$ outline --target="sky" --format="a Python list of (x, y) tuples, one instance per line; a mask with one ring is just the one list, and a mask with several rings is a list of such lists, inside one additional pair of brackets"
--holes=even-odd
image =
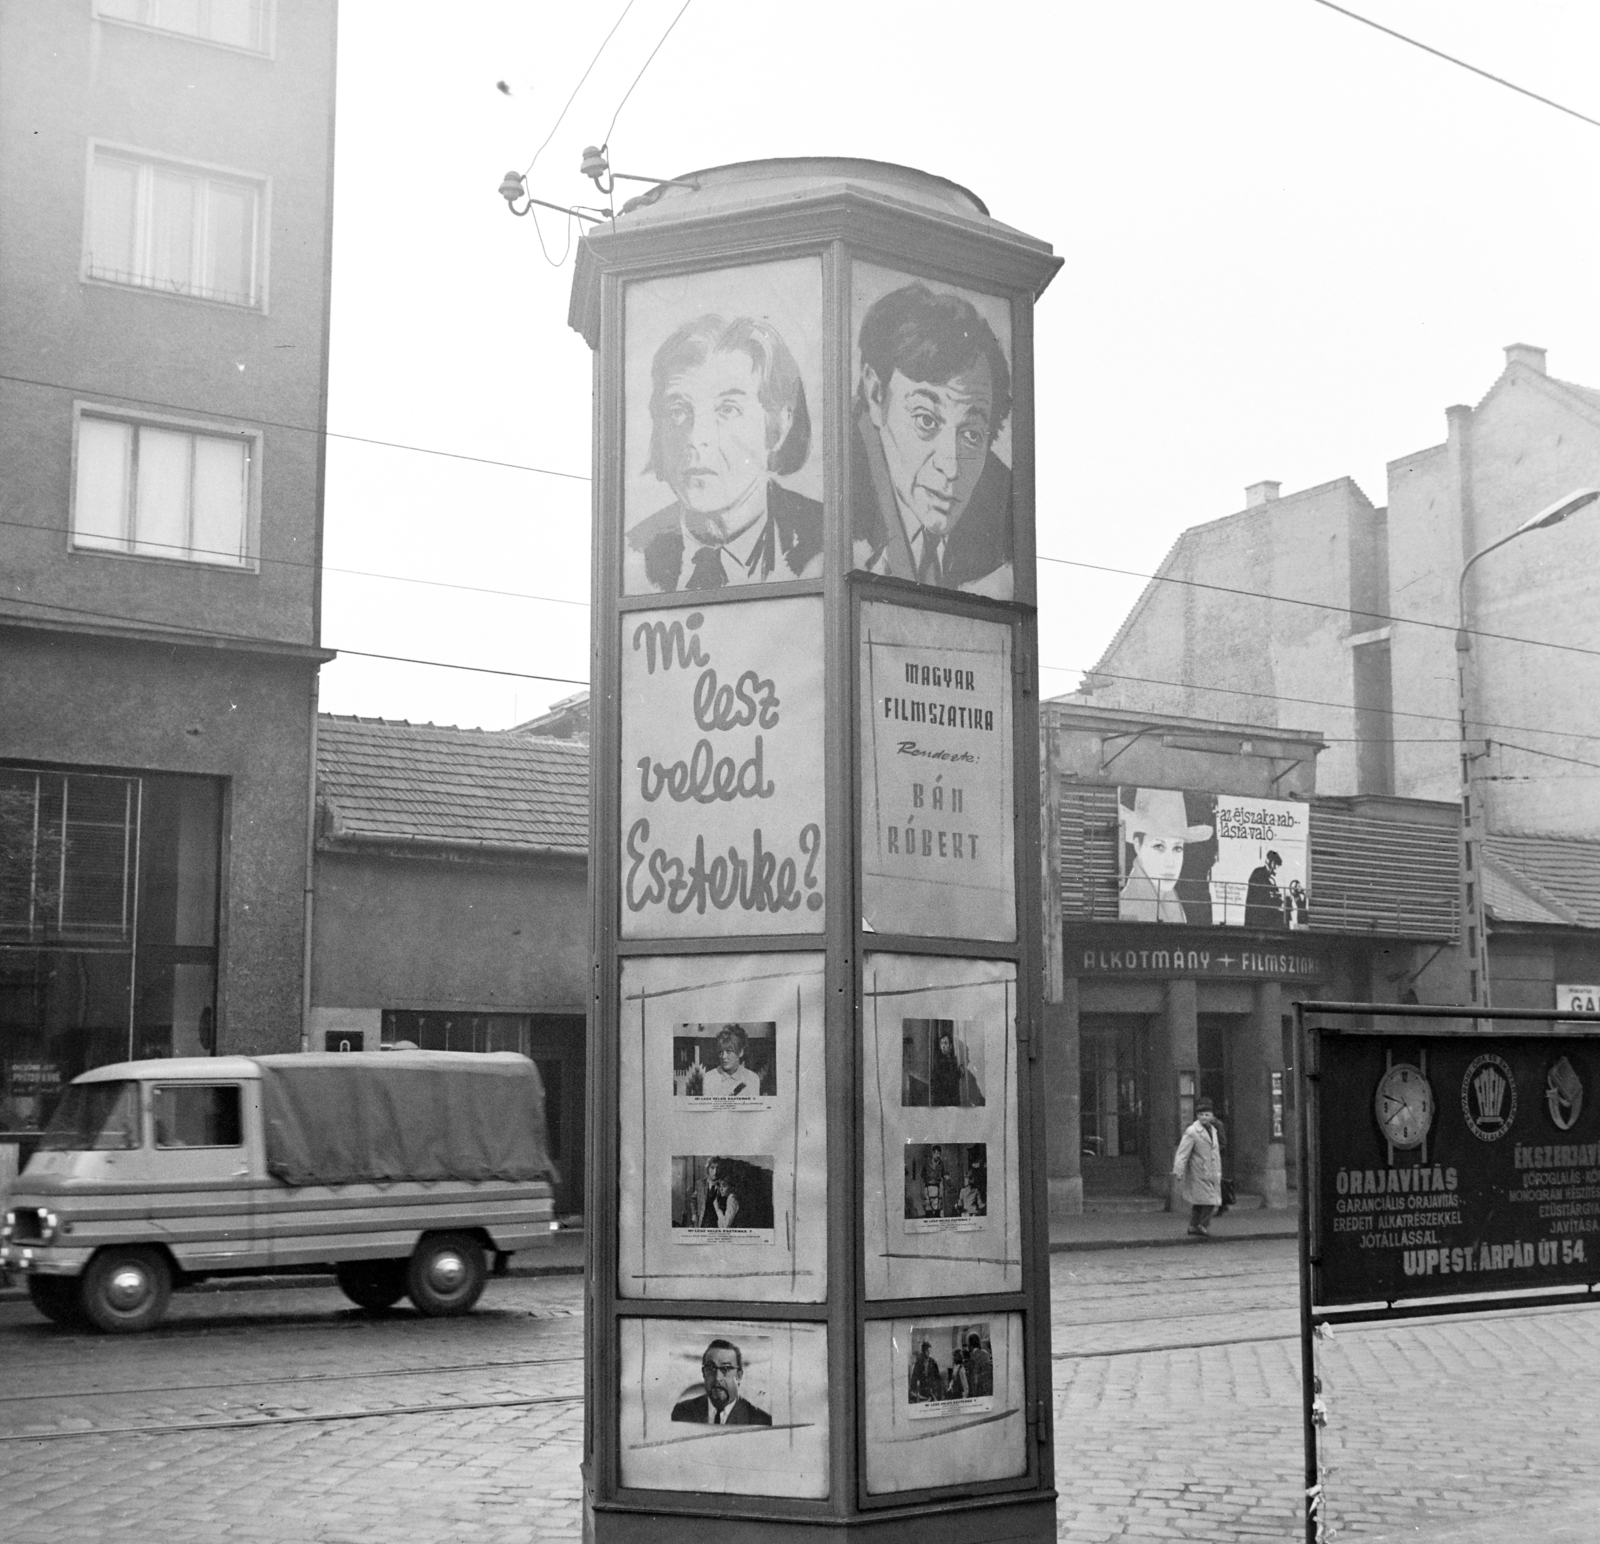
[[(1546, 346), (1552, 376), (1600, 387), (1600, 315), (1595, 307), (1600, 130), (1305, 0), (1119, 0), (1115, 3), (809, 0), (799, 8), (747, 0), (691, 0), (609, 131), (613, 168), (657, 178), (768, 156), (849, 155), (911, 165), (970, 187), (1001, 220), (1050, 242), (1065, 264), (1035, 309), (1039, 553), (1148, 575), (1184, 528), (1242, 509), (1246, 484), (1278, 479), (1286, 493), (1350, 475), (1381, 505), (1388, 461), (1444, 440), (1445, 406), (1482, 399), (1514, 341)], [(583, 146), (598, 142), (683, 0), (634, 0), (552, 137), (551, 126), (627, 2), (341, 0), (323, 636), (328, 647), (480, 667), (473, 671), (342, 656), (321, 672), (324, 711), (504, 729), (578, 690), (588, 677), (591, 351), (566, 322), (574, 262), (563, 216), (513, 219), (495, 190), (506, 169), (532, 167), (530, 191), (559, 204), (598, 201), (578, 169)], [(1600, 120), (1600, 7), (1576, 0), (1351, 0), (1350, 8)], [(1039, 571), (1042, 688), (1055, 695), (1093, 665), (1142, 587), (1140, 579), (1047, 562)]]

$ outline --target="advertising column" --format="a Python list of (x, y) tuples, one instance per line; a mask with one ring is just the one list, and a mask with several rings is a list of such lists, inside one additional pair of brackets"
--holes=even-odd
[(584, 239), (573, 296), (572, 320), (596, 349), (594, 793), (586, 1500), (596, 1540), (735, 1540), (757, 1535), (910, 1540), (956, 1505), (961, 1540), (1054, 1538), (1042, 1147), (1031, 1068), (1038, 1016), (1037, 862), (1016, 863), (1038, 840), (1028, 342), (1032, 300), (1058, 264), (1044, 245), (994, 222), (973, 195), (925, 174), (858, 161), (792, 161), (719, 168), (655, 189)]

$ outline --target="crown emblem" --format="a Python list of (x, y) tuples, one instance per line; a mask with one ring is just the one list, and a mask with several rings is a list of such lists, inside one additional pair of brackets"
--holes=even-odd
[(1486, 1053), (1473, 1060), (1463, 1079), (1461, 1094), (1461, 1109), (1467, 1125), (1473, 1135), (1484, 1141), (1495, 1141), (1510, 1129), (1516, 1116), (1517, 1102), (1516, 1086), (1510, 1066), (1498, 1055)]
[(1483, 1069), (1473, 1080), (1473, 1087), (1477, 1098), (1479, 1123), (1486, 1126), (1499, 1124), (1508, 1081), (1491, 1066)]

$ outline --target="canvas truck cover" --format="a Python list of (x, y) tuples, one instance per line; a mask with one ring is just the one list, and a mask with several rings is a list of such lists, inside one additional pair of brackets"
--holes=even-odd
[(542, 1086), (534, 1063), (519, 1054), (399, 1052), (377, 1054), (312, 1053), (254, 1058), (260, 1069), (267, 1171), (290, 1185), (331, 1185), (362, 1182), (431, 1181), (532, 1181), (554, 1175), (547, 1144)]

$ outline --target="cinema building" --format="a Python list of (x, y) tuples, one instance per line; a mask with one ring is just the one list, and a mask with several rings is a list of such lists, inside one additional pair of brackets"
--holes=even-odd
[(1058, 839), (1046, 856), (1051, 968), (1060, 1000), (1047, 1004), (1051, 1206), (1057, 1215), (1100, 1206), (1161, 1205), (1176, 1144), (1200, 1097), (1210, 1098), (1227, 1131), (1227, 1167), (1245, 1205), (1286, 1206), (1295, 1177), (1292, 1004), (1297, 1000), (1415, 1001), (1428, 964), (1457, 935), (1457, 805), (1385, 796), (1317, 797), (1315, 768), (1324, 744), (1319, 734), (1109, 709), (1070, 698), (1044, 703), (1047, 797), (1045, 825)]

